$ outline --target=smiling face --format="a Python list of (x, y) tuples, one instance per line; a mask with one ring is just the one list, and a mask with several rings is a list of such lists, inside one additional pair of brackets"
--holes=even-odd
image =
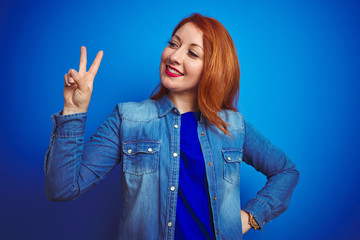
[(192, 94), (197, 95), (197, 89), (202, 75), (204, 58), (203, 45), (203, 32), (192, 23), (188, 22), (181, 27), (174, 35), (168, 45), (164, 50), (161, 57), (160, 70), (160, 76), (162, 85), (169, 90), (169, 94)]

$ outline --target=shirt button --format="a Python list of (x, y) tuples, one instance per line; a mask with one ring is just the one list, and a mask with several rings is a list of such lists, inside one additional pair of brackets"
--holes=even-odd
[(177, 109), (174, 109), (174, 112), (177, 113), (178, 112)]
[(231, 157), (227, 157), (227, 158), (230, 162), (231, 158)]
[(173, 153), (173, 156), (176, 157), (179, 155), (177, 153)]
[(175, 189), (175, 187), (173, 186), (169, 189), (172, 191), (176, 190)]
[(240, 162), (242, 160), (240, 156), (239, 158)]
[(172, 222), (168, 222), (167, 226), (168, 225), (170, 228), (172, 226)]
[(201, 136), (204, 136), (206, 134), (203, 132), (201, 132)]
[(211, 166), (212, 166), (212, 162), (209, 162), (208, 165)]
[(177, 130), (178, 126), (177, 123), (176, 125), (175, 123), (174, 128), (176, 128)]
[(216, 196), (213, 196), (213, 200), (216, 200)]
[(129, 154), (132, 153), (132, 149), (128, 149), (127, 151)]
[(152, 152), (153, 151), (152, 148), (148, 148), (148, 152)]
[(219, 234), (219, 230), (217, 230), (217, 234)]

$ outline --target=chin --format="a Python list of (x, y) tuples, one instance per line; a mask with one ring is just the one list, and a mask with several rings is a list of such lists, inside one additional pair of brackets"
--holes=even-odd
[(172, 81), (174, 80), (172, 79), (168, 76), (167, 77), (166, 73), (163, 73), (160, 78), (161, 82), (164, 87), (168, 89), (172, 87), (171, 85), (173, 85)]
[(161, 81), (161, 84), (169, 91), (173, 91), (174, 89), (173, 85), (172, 87), (171, 84), (169, 84), (165, 81)]

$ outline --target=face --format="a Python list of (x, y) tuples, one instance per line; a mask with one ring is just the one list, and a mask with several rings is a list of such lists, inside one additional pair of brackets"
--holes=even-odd
[(160, 75), (163, 86), (169, 90), (171, 94), (193, 94), (197, 95), (197, 90), (201, 77), (203, 69), (204, 54), (203, 49), (203, 32), (192, 23), (190, 22), (183, 25), (174, 35), (171, 39), (168, 46), (164, 50), (161, 57), (160, 70)]

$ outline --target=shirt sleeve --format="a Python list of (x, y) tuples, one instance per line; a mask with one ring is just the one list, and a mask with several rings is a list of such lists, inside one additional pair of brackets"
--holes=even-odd
[(245, 121), (245, 140), (243, 149), (244, 155), (244, 160), (247, 164), (251, 165), (258, 171), (263, 173), (267, 177), (267, 181), (265, 185), (257, 194), (254, 198), (250, 200), (242, 210), (252, 214), (260, 226), (262, 231), (265, 224), (272, 219), (276, 218), (288, 208), (292, 193), (298, 182), (299, 178), (299, 172), (296, 168), (295, 164), (285, 155), (283, 151), (274, 145), (249, 123)]
[(117, 106), (115, 109), (99, 127), (95, 133), (86, 143), (84, 143), (85, 125), (87, 113), (80, 113), (67, 115), (63, 115), (59, 112), (51, 116), (53, 124), (53, 128), (48, 149), (45, 155), (44, 164), (44, 169), (46, 180), (45, 188), (47, 199), (54, 201), (64, 201), (76, 199), (82, 194), (100, 182), (120, 161), (120, 141), (119, 132), (121, 122)]

